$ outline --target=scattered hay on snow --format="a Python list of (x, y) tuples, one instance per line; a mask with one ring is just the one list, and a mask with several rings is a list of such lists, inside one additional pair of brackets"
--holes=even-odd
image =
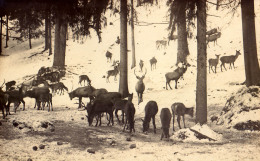
[(253, 87), (243, 87), (228, 99), (218, 119), (217, 124), (222, 124), (228, 127), (228, 128), (232, 127), (239, 130), (260, 130), (260, 87), (256, 86), (251, 86)]
[(206, 125), (200, 125), (198, 124), (190, 128), (185, 129), (181, 129), (175, 133), (174, 134), (171, 138), (173, 140), (188, 142), (201, 142), (218, 141), (222, 141), (222, 135), (217, 133), (212, 130)]

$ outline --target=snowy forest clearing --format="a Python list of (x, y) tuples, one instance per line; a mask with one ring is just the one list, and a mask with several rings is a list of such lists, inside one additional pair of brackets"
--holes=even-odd
[[(148, 69), (144, 81), (146, 88), (143, 96), (144, 100), (139, 106), (134, 88), (137, 79), (134, 75), (134, 70), (130, 68), (131, 63), (128, 63), (128, 74), (129, 92), (134, 94), (133, 102), (136, 108), (135, 119), (135, 133), (131, 135), (126, 132), (122, 132), (123, 126), (114, 118), (115, 126), (106, 126), (107, 120), (103, 117), (101, 127), (89, 127), (86, 118), (86, 111), (78, 108), (77, 99), (70, 100), (67, 93), (53, 96), (53, 105), (54, 111), (48, 112), (34, 109), (34, 99), (25, 98), (26, 106), (25, 111), (19, 110), (15, 113), (11, 111), (12, 115), (8, 115), (6, 120), (1, 118), (0, 137), (0, 160), (55, 160), (142, 160), (260, 160), (260, 147), (259, 132), (247, 130), (241, 131), (221, 125), (216, 125), (216, 121), (211, 122), (212, 116), (219, 116), (228, 99), (244, 87), (241, 83), (245, 80), (243, 53), (235, 63), (236, 69), (220, 72), (219, 65), (216, 73), (208, 74), (208, 125), (204, 129), (209, 128), (222, 135), (221, 140), (213, 141), (206, 139), (198, 140), (188, 128), (196, 126), (195, 119), (185, 115), (187, 129), (179, 130), (176, 121), (174, 126), (177, 131), (172, 135), (172, 121), (170, 129), (170, 141), (165, 140), (160, 141), (161, 132), (160, 109), (171, 106), (175, 102), (182, 102), (188, 107), (195, 107), (196, 73), (196, 39), (189, 39), (189, 45), (190, 55), (187, 61), (191, 64), (184, 76), (184, 80), (179, 80), (178, 89), (165, 90), (165, 73), (173, 70), (172, 66), (176, 61), (177, 42), (171, 41), (167, 49), (156, 50), (155, 41), (167, 36), (166, 25), (153, 25), (151, 26), (136, 26), (136, 41), (137, 65), (140, 59), (144, 60), (144, 67)], [(98, 43), (97, 36), (85, 40), (84, 44), (79, 44), (71, 39), (67, 40), (66, 59), (66, 75), (61, 81), (67, 86), (70, 91), (79, 87), (78, 80), (79, 75), (86, 74), (91, 78), (94, 88), (105, 88), (109, 91), (118, 91), (118, 78), (116, 82), (110, 77), (110, 83), (106, 83), (106, 79), (102, 78), (111, 67), (111, 63), (107, 63), (105, 53), (114, 42), (119, 34), (119, 21), (115, 21), (120, 17), (112, 17), (110, 21), (115, 23), (102, 30), (102, 43)], [(54, 56), (48, 56), (48, 53), (33, 55), (42, 51), (44, 47), (44, 39), (33, 40), (33, 49), (29, 50), (26, 42), (18, 44), (14, 41), (10, 41), (10, 47), (4, 50), (5, 57), (0, 57), (1, 81), (5, 79), (7, 81), (16, 80), (18, 84), (29, 80), (43, 66), (52, 66)], [(222, 29), (222, 36), (215, 47), (212, 43), (208, 49), (208, 58), (214, 58), (215, 54), (234, 55), (236, 50), (242, 50), (242, 34), (234, 34), (242, 32), (240, 14), (232, 20), (230, 27)], [(144, 115), (144, 107), (149, 100), (154, 100), (158, 103), (159, 111), (156, 116), (157, 133), (153, 134), (151, 122), (147, 136), (142, 131), (142, 119)], [(156, 15), (156, 21), (164, 21), (166, 7), (162, 5), (160, 10), (155, 6), (147, 10), (155, 11), (147, 16), (143, 13), (139, 16), (140, 20), (155, 22), (154, 15)], [(110, 50), (113, 54), (113, 60), (119, 60), (119, 45), (115, 44)], [(158, 59), (157, 69), (151, 72), (149, 61), (154, 56)], [(177, 134), (185, 137), (184, 133), (192, 137), (188, 139), (175, 139)], [(259, 4), (257, 2), (255, 12), (258, 19), (260, 12)], [(257, 36), (259, 33), (259, 21), (256, 21)], [(226, 22), (213, 22), (224, 27)], [(259, 37), (257, 37), (258, 51), (260, 47)], [(148, 12), (145, 8), (140, 7), (139, 9)], [(84, 103), (90, 100), (82, 98)], [(131, 60), (130, 52), (127, 60)], [(214, 27), (214, 23), (208, 26)], [(172, 88), (175, 82), (171, 82)], [(254, 103), (259, 103), (253, 99)]]

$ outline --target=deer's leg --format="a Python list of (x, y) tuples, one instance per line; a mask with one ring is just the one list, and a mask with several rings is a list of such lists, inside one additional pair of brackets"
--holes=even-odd
[[(166, 82), (166, 87), (167, 87), (167, 83), (170, 88), (171, 90), (172, 88), (170, 85), (171, 80), (170, 80)], [(168, 88), (166, 88), (166, 89), (167, 89)]]
[(177, 86), (178, 80), (175, 80), (175, 89), (177, 89)]
[(122, 110), (122, 123), (124, 123), (124, 117), (125, 113), (124, 115), (124, 110)]
[(96, 122), (95, 127), (97, 127), (100, 115), (101, 114), (99, 114), (95, 116), (96, 118)]
[(1, 105), (2, 115), (3, 113), (3, 119), (5, 119), (4, 109), (4, 105)]
[(114, 124), (113, 115), (113, 111), (109, 113), (110, 119), (112, 122), (112, 127)]
[(184, 114), (183, 117), (182, 115), (183, 119), (184, 128), (186, 128), (185, 123)]
[(232, 63), (233, 65), (234, 70), (235, 69), (234, 62)]
[(160, 139), (161, 141), (164, 136), (164, 129), (162, 129), (161, 139)]
[(126, 118), (124, 126), (123, 131), (125, 131), (125, 129), (127, 122), (127, 118)]
[(154, 129), (154, 133), (156, 133), (156, 127), (155, 120), (155, 116), (152, 117), (152, 118)]
[(82, 97), (79, 97), (79, 107), (77, 108), (81, 108)]
[(115, 110), (115, 115), (119, 123), (120, 123), (120, 120), (119, 120), (117, 112), (118, 112), (118, 109)]
[(37, 103), (37, 99), (35, 97), (35, 104), (34, 108), (36, 108)]
[(174, 111), (172, 111), (173, 119), (173, 131), (175, 131), (174, 127), (175, 115)]
[(223, 66), (226, 71), (227, 71), (225, 67), (225, 63), (223, 63)]
[(177, 121), (180, 129), (181, 129), (180, 120), (180, 115), (177, 116)]
[(6, 117), (8, 114), (11, 115), (10, 112), (10, 106), (11, 102), (9, 100), (8, 103), (6, 107)]
[(25, 109), (25, 101), (23, 100), (20, 101), (23, 103), (23, 112)]
[(101, 115), (100, 113), (98, 117), (99, 119), (99, 125), (100, 127), (102, 123), (101, 122)]

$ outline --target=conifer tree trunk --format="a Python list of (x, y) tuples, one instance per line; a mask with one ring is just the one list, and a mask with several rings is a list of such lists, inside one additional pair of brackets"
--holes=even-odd
[(178, 41), (177, 57), (177, 61), (176, 64), (180, 63), (181, 62), (187, 62), (187, 57), (189, 54), (188, 44), (187, 39), (186, 20), (186, 9), (185, 11), (186, 4), (186, 0), (181, 2), (180, 3), (180, 11), (178, 19), (177, 27)]
[(128, 64), (127, 57), (127, 0), (120, 0), (120, 68), (120, 74), (119, 87), (119, 91), (122, 95), (124, 97), (128, 96), (129, 93), (128, 88), (128, 80), (127, 73), (128, 75), (127, 68)]
[(2, 17), (1, 15), (0, 24), (0, 55), (2, 55)]
[(207, 123), (207, 72), (206, 67), (207, 63), (206, 44), (206, 0), (200, 0), (198, 1), (197, 2), (197, 77), (196, 98), (196, 123), (198, 123), (202, 125)]
[(131, 0), (131, 27), (132, 41), (132, 63), (131, 68), (134, 68), (136, 65), (135, 50), (135, 44), (134, 29), (134, 19), (133, 21), (134, 17), (134, 13), (133, 0)]
[(9, 20), (8, 15), (6, 15), (6, 44), (5, 48), (9, 47), (8, 46), (9, 35), (8, 32), (9, 32), (8, 29), (8, 18)]
[(31, 29), (29, 25), (28, 29), (28, 33), (29, 41), (29, 48), (32, 49), (31, 38)]
[(48, 50), (49, 46), (49, 24), (50, 26), (49, 21), (49, 14), (48, 9), (45, 9), (45, 49), (43, 50)]
[(244, 54), (245, 71), (246, 79), (246, 86), (249, 86), (256, 85), (260, 86), (260, 72), (257, 54), (256, 38), (255, 25), (254, 1), (255, 0), (241, 0), (242, 21), (243, 38)]
[(66, 45), (66, 41), (67, 25), (64, 12), (60, 11), (59, 11), (56, 18), (55, 31), (55, 36), (54, 53), (54, 59), (53, 66), (56, 67), (64, 67), (65, 65), (65, 59)]
[(51, 15), (49, 12), (49, 16), (50, 16), (48, 20), (49, 20), (49, 26), (48, 30), (49, 34), (49, 41), (48, 39), (49, 43), (49, 55), (52, 55), (52, 35), (51, 30), (52, 28), (51, 21), (50, 17), (51, 19)]

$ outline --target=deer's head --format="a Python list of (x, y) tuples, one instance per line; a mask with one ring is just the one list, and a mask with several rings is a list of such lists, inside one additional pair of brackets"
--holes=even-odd
[(134, 73), (136, 77), (138, 80), (138, 82), (143, 82), (143, 78), (144, 79), (147, 72), (147, 69), (145, 69), (145, 73), (141, 76), (136, 75), (135, 71), (134, 69)]

